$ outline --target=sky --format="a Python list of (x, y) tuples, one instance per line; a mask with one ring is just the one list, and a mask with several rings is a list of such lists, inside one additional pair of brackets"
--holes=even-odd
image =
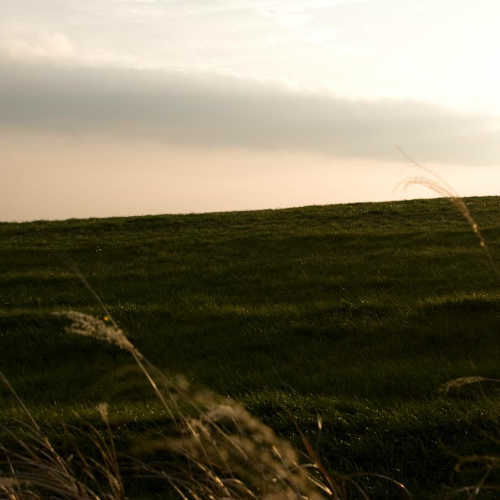
[(421, 187), (403, 190), (400, 183), (421, 173), (397, 148), (442, 177), (462, 195), (498, 194), (500, 183), (500, 73), (500, 2), (491, 0), (145, 0), (2, 0), (0, 11), (0, 221), (290, 207), (315, 204), (389, 200), (434, 195)]

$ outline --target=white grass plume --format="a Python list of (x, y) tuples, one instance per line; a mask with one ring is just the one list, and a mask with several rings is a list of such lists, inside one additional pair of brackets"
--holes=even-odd
[(140, 353), (128, 339), (123, 331), (114, 323), (108, 323), (104, 320), (99, 319), (91, 315), (76, 311), (68, 311), (66, 312), (60, 312), (55, 314), (66, 318), (70, 320), (71, 324), (66, 327), (66, 332), (97, 339), (114, 345), (133, 354), (142, 358)]

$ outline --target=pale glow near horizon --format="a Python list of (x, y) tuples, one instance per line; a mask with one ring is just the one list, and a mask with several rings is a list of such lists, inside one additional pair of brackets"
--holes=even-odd
[[(423, 174), (408, 161), (388, 162), (355, 158), (333, 159), (329, 156), (308, 153), (260, 152), (237, 149), (211, 150), (163, 146), (146, 141), (131, 144), (68, 139), (51, 136), (31, 136), (0, 141), (4, 156), (15, 168), (2, 177), (6, 192), (0, 199), (0, 212), (5, 220), (16, 221), (138, 215), (246, 210), (368, 201), (384, 201), (436, 197), (435, 193), (421, 186), (413, 186), (405, 190), (403, 184), (409, 179)], [(451, 165), (442, 166), (430, 164), (429, 168), (451, 182), (456, 191), (464, 196), (497, 194), (496, 186), (500, 185), (500, 171), (489, 167), (474, 167), (475, 175), (472, 179), (466, 169)]]

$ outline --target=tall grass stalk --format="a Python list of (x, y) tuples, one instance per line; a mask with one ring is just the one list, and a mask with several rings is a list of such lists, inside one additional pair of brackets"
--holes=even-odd
[(500, 273), (484, 237), (476, 221), (464, 200), (452, 186), (436, 172), (415, 160), (400, 147), (396, 146), (399, 152), (412, 164), (419, 169), (426, 173), (431, 177), (419, 176), (409, 178), (399, 183), (397, 187), (401, 186), (406, 190), (411, 186), (416, 185), (424, 187), (437, 194), (448, 199), (465, 219), (478, 239), (479, 245), (485, 254), (489, 264), (496, 277), (500, 279)]
[[(267, 500), (331, 498), (337, 500), (357, 497), (365, 499), (369, 497), (361, 481), (371, 474), (344, 475), (328, 471), (303, 433), (298, 429), (305, 448), (307, 461), (303, 461), (290, 443), (280, 438), (267, 426), (254, 417), (235, 401), (221, 397), (210, 391), (195, 388), (182, 376), (167, 376), (150, 362), (132, 343), (107, 312), (107, 321), (79, 312), (56, 313), (70, 321), (66, 329), (68, 333), (90, 337), (115, 345), (131, 355), (153, 389), (167, 415), (175, 425), (175, 432), (154, 443), (152, 448), (169, 453), (171, 460), (159, 467), (140, 462), (140, 469), (151, 477), (167, 481), (173, 490), (183, 499), (263, 499)], [(2, 376), (2, 381), (9, 389), (29, 419), (31, 443), (19, 440), (20, 452), (4, 451), (13, 472), (0, 480), (0, 486), (15, 499), (42, 498), (38, 492), (49, 492), (59, 498), (74, 498), (120, 500), (126, 498), (106, 405), (100, 405), (98, 409), (108, 433), (104, 436), (94, 427), (90, 425), (90, 437), (100, 459), (92, 459), (77, 451), (78, 461), (87, 479), (94, 484), (104, 479), (105, 488), (100, 493), (98, 488), (91, 489), (75, 472), (71, 461), (58, 454), (26, 406), (6, 378)], [(373, 478), (391, 482), (403, 499), (411, 497), (403, 484), (385, 476), (372, 474)]]
[[(415, 160), (397, 145), (396, 147), (402, 156), (419, 169), (427, 173), (431, 177), (419, 176), (409, 178), (400, 183), (405, 190), (414, 185), (423, 186), (431, 191), (448, 199), (465, 219), (478, 239), (479, 245), (486, 257), (489, 265), (496, 278), (500, 280), (500, 273), (478, 224), (470, 211), (464, 200), (452, 186), (436, 172)], [(500, 456), (493, 456), (478, 454), (464, 457), (459, 457), (454, 470), (458, 473), (471, 466), (483, 472), (476, 484), (460, 488), (452, 492), (450, 496), (454, 497), (465, 494), (469, 500), (477, 499), (482, 492), (500, 492), (500, 484), (487, 482), (493, 472), (500, 471)], [(438, 388), (439, 393), (446, 394), (457, 392), (466, 387), (483, 383), (500, 383), (500, 379), (476, 375), (474, 376), (460, 377), (449, 381)], [(494, 440), (499, 445), (499, 441)]]

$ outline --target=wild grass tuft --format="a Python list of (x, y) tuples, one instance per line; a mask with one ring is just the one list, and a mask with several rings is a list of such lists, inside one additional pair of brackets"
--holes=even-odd
[[(182, 499), (310, 499), (331, 498), (338, 500), (369, 497), (362, 480), (368, 477), (390, 482), (403, 498), (411, 498), (404, 485), (383, 475), (363, 474), (342, 475), (328, 471), (303, 433), (298, 429), (306, 451), (302, 458), (290, 443), (278, 437), (273, 430), (251, 415), (243, 406), (228, 398), (223, 398), (208, 390), (195, 388), (182, 376), (167, 376), (146, 359), (111, 318), (106, 321), (80, 312), (69, 311), (58, 314), (67, 318), (70, 322), (66, 329), (68, 333), (90, 337), (112, 344), (130, 353), (153, 388), (168, 416), (175, 425), (170, 433), (151, 444), (154, 449), (166, 453), (169, 459), (160, 464), (149, 464), (135, 460), (136, 469), (150, 477), (165, 481)], [(17, 439), (19, 451), (4, 450), (10, 473), (1, 478), (0, 487), (12, 499), (44, 498), (45, 493), (60, 498), (121, 500), (126, 498), (119, 461), (114, 444), (107, 404), (100, 404), (97, 409), (106, 428), (106, 433), (89, 424), (88, 438), (97, 452), (97, 458), (86, 457), (76, 446), (74, 455), (64, 457), (58, 453), (7, 379), (2, 374), (2, 381), (9, 389), (28, 418), (29, 424), (24, 426), (28, 438)]]

